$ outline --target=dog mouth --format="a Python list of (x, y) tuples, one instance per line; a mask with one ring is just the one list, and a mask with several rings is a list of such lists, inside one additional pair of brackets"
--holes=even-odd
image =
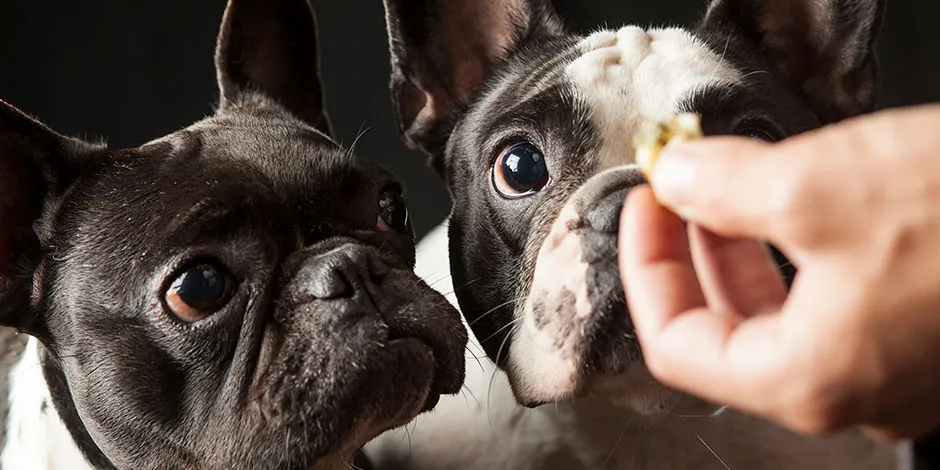
[[(590, 302), (582, 301), (590, 308), (580, 307), (577, 295), (568, 290), (533, 292), (522, 315), (522, 325), (515, 334), (510, 345), (507, 371), (518, 400), (526, 406), (536, 407), (547, 403), (593, 395), (607, 395), (625, 392), (613, 386), (629, 371), (643, 363), (642, 351), (636, 337), (622, 290), (612, 288), (605, 292), (602, 287), (591, 286)], [(620, 283), (617, 271), (604, 264), (586, 264), (586, 278), (596, 277), (614, 281), (609, 284)]]
[(424, 375), (427, 379), (427, 391), (420, 412), (428, 411), (434, 408), (440, 400), (441, 395), (456, 393), (460, 390), (463, 380), (462, 376), (456, 373), (453, 367), (456, 360), (453, 352), (446, 342), (442, 342), (438, 336), (428, 332), (420, 325), (410, 327), (402, 326), (392, 322), (389, 326), (386, 350), (390, 355), (403, 359), (401, 367), (405, 367), (415, 370), (424, 370)]
[[(353, 282), (354, 271), (348, 270), (341, 273), (351, 288), (344, 294), (329, 298), (290, 295), (310, 284), (303, 279), (280, 296), (273, 322), (266, 327), (261, 356), (258, 361), (258, 424), (271, 439), (296, 438), (297, 453), (320, 453), (364, 444), (382, 431), (405, 424), (421, 413), (436, 407), (441, 395), (457, 393), (464, 381), (464, 351), (468, 336), (456, 309), (440, 294), (434, 291), (410, 271), (396, 267), (371, 278), (374, 284), (360, 287)], [(330, 255), (325, 261), (335, 263), (342, 256)], [(323, 270), (307, 270), (322, 276)]]

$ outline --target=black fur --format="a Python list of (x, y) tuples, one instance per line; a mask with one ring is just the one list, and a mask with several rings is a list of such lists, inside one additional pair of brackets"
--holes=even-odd
[[(217, 114), (177, 132), (134, 149), (113, 150), (61, 136), (0, 101), (0, 227), (0, 324), (29, 333), (41, 341), (42, 370), (57, 410), (81, 451), (96, 468), (283, 469), (344, 468), (358, 448), (381, 431), (402, 424), (435, 405), (441, 393), (457, 393), (463, 381), (466, 333), (450, 303), (413, 275), (414, 241), (410, 226), (397, 232), (376, 229), (382, 192), (401, 191), (401, 182), (385, 170), (356, 158), (332, 140), (317, 73), (316, 28), (306, 0), (230, 0), (220, 34), (216, 60), (222, 98)], [(232, 298), (209, 317), (190, 324), (175, 317), (163, 295), (181, 271), (197, 263), (219, 264), (232, 277)]]

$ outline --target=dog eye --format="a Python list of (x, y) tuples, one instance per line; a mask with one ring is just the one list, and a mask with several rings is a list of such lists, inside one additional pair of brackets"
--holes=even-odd
[(758, 140), (771, 143), (775, 142), (779, 140), (771, 131), (757, 127), (749, 127), (737, 133), (741, 136)]
[(206, 318), (222, 308), (231, 296), (233, 283), (229, 274), (223, 269), (211, 264), (202, 264), (189, 268), (183, 272), (172, 282), (165, 295), (165, 301), (167, 306), (177, 318), (185, 322), (195, 322)]
[(520, 142), (509, 147), (503, 151), (495, 161), (492, 169), (494, 186), (501, 195), (507, 198), (517, 198), (531, 195), (541, 190), (548, 184), (550, 179), (546, 161), (540, 149), (530, 142)]
[(395, 232), (400, 233), (406, 231), (409, 221), (409, 215), (406, 204), (400, 190), (384, 190), (379, 197), (379, 211), (376, 223), (376, 229), (381, 232)]

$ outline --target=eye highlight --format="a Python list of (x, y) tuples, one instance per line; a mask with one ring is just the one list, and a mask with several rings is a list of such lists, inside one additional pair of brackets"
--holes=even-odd
[(523, 141), (510, 146), (503, 151), (494, 162), (492, 169), (494, 188), (504, 197), (512, 199), (524, 197), (537, 193), (546, 187), (550, 181), (549, 173), (544, 155), (540, 149), (529, 141)]
[(380, 232), (392, 232), (401, 233), (406, 231), (409, 223), (409, 215), (406, 204), (400, 190), (396, 189), (388, 189), (381, 193), (378, 203), (378, 215), (376, 223), (376, 229)]
[(206, 263), (190, 267), (181, 273), (171, 284), (164, 295), (164, 301), (169, 309), (179, 320), (190, 323), (205, 319), (220, 310), (232, 297), (234, 281), (225, 269), (215, 265)]

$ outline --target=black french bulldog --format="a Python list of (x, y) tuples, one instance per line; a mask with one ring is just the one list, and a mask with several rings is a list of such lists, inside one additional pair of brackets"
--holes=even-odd
[(413, 274), (414, 239), (399, 179), (383, 169), (357, 158), (334, 141), (318, 76), (317, 35), (313, 10), (306, 0), (230, 0), (224, 17), (215, 60), (222, 99), (214, 116), (137, 148), (117, 150), (59, 135), (13, 107), (0, 101), (0, 324), (10, 328), (2, 332), (5, 404), (2, 467), (8, 470), (47, 468), (198, 469), (346, 469), (361, 446), (375, 435), (434, 407), (441, 395), (457, 393), (463, 381), (466, 332), (454, 307)]

